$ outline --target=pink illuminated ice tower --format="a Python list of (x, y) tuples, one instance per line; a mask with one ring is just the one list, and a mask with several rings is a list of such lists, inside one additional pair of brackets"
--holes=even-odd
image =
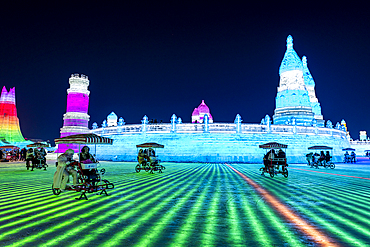
[[(63, 137), (76, 134), (80, 134), (89, 133), (88, 123), (90, 116), (86, 113), (88, 113), (89, 97), (90, 92), (88, 91), (89, 81), (87, 76), (77, 74), (73, 74), (69, 79), (70, 88), (67, 91), (67, 105), (66, 112), (63, 116), (64, 121), (63, 126), (60, 130), (60, 137)], [(72, 148), (76, 153), (78, 150), (78, 145), (74, 144), (59, 144), (57, 151), (59, 153), (63, 153), (66, 149)]]

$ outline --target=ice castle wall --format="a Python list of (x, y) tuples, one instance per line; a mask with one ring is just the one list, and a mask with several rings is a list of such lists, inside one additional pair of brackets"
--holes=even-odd
[[(230, 162), (253, 163), (261, 163), (265, 150), (259, 148), (259, 144), (264, 144), (270, 142), (276, 142), (288, 145), (287, 153), (288, 163), (305, 163), (305, 155), (309, 152), (308, 147), (316, 145), (324, 145), (333, 147), (332, 155), (335, 162), (342, 160), (343, 153), (342, 148), (350, 147), (349, 141), (345, 136), (345, 132), (333, 129), (323, 128), (316, 129), (312, 127), (305, 127), (306, 134), (298, 134), (291, 131), (292, 126), (286, 126), (286, 131), (277, 133), (259, 132), (240, 133), (224, 132), (220, 131), (216, 132), (206, 133), (201, 132), (195, 133), (172, 133), (165, 131), (152, 133), (148, 132), (133, 132), (110, 133), (109, 128), (104, 130), (100, 129), (93, 130), (92, 132), (114, 139), (113, 145), (97, 145), (96, 150), (97, 158), (101, 160), (126, 161), (136, 161), (138, 151), (135, 145), (150, 142), (154, 142), (165, 145), (164, 149), (157, 149), (157, 154), (162, 161), (181, 162)], [(256, 129), (264, 130), (261, 126), (256, 124)], [(95, 146), (90, 146), (92, 152), (95, 152)], [(279, 126), (281, 130), (284, 126)]]

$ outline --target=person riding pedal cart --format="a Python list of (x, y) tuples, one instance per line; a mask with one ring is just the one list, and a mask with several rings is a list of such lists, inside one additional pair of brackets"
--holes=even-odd
[(74, 150), (70, 149), (67, 149), (63, 154), (58, 157), (58, 161), (57, 170), (54, 175), (53, 182), (53, 187), (56, 188), (60, 188), (61, 191), (65, 191), (69, 177), (69, 175), (72, 175), (73, 179), (73, 186), (75, 187), (77, 184), (77, 172), (74, 168), (74, 166), (77, 162), (72, 159), (73, 158)]

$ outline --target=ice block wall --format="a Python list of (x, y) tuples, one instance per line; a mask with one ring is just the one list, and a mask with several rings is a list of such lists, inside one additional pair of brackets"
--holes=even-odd
[[(165, 145), (164, 149), (158, 149), (157, 153), (162, 161), (181, 162), (230, 162), (253, 163), (261, 163), (265, 150), (259, 148), (259, 144), (264, 144), (270, 142), (276, 142), (288, 145), (287, 153), (288, 163), (305, 163), (305, 155), (309, 152), (308, 147), (316, 145), (323, 145), (333, 147), (333, 159), (337, 162), (341, 160), (343, 155), (342, 148), (350, 147), (348, 139), (344, 138), (345, 134), (341, 135), (319, 134), (295, 134), (290, 132), (284, 133), (270, 133), (266, 132), (258, 133), (217, 133), (213, 132), (207, 133), (200, 132), (200, 133), (142, 133), (138, 132), (134, 133), (109, 134), (109, 130), (106, 128), (104, 136), (114, 139), (113, 145), (100, 145), (96, 147), (96, 152), (98, 159), (103, 160), (130, 161), (136, 161), (137, 153), (136, 145), (148, 142), (154, 142)], [(95, 146), (91, 145), (91, 150), (95, 151)], [(94, 132), (102, 131), (98, 129)]]

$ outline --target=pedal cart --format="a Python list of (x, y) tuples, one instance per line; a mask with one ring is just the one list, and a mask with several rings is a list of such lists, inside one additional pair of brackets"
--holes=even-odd
[(143, 143), (145, 144), (136, 145), (136, 146), (138, 150), (138, 155), (137, 157), (138, 163), (135, 168), (135, 170), (138, 174), (141, 170), (143, 170), (147, 172), (154, 173), (154, 171), (158, 171), (159, 173), (163, 173), (162, 172), (165, 168), (164, 166), (160, 165), (160, 160), (156, 154), (156, 149), (159, 148), (164, 148), (164, 145), (159, 144), (155, 143)]
[[(42, 147), (42, 149), (45, 147), (49, 147), (49, 144), (42, 143), (38, 142), (32, 144), (30, 144), (25, 147), (29, 148), (33, 148), (32, 157), (33, 157), (32, 160), (28, 159), (26, 159), (26, 167), (28, 171), (30, 167), (31, 169), (32, 172), (35, 169), (42, 169), (46, 170), (46, 169), (48, 166), (46, 162), (46, 151), (41, 150)], [(37, 149), (40, 148), (40, 150)], [(27, 152), (29, 151), (28, 149)]]
[[(356, 161), (357, 161), (355, 152), (356, 150), (352, 148), (344, 148), (346, 149), (342, 149), (342, 151), (345, 151), (343, 163), (356, 163)], [(351, 152), (350, 154), (348, 153)]]
[(365, 154), (365, 156), (369, 158), (370, 160), (370, 150), (364, 150)]
[(269, 174), (271, 178), (278, 174), (282, 174), (286, 179), (288, 176), (288, 171), (287, 167), (288, 167), (286, 156), (286, 150), (288, 145), (278, 143), (274, 142), (270, 142), (262, 145), (259, 145), (259, 148), (262, 148), (266, 150), (266, 154), (264, 155), (263, 162), (264, 166), (258, 170), (262, 171), (261, 175), (264, 175), (265, 173)]
[(329, 168), (334, 169), (335, 165), (332, 161), (332, 147), (324, 146), (313, 146), (308, 148), (308, 150), (312, 153), (311, 159), (307, 159), (308, 163), (308, 165), (312, 168), (314, 167), (318, 169), (321, 166), (325, 168)]
[[(105, 168), (98, 170), (97, 168), (99, 162), (91, 163), (83, 163), (79, 161), (73, 161), (68, 165), (69, 169), (75, 169), (77, 172), (77, 176), (78, 186), (67, 186), (65, 190), (80, 192), (80, 196), (77, 200), (83, 199), (87, 199), (86, 193), (92, 193), (100, 191), (100, 195), (104, 194), (108, 195), (106, 191), (108, 189), (113, 189), (114, 185), (107, 180), (102, 178), (105, 173)], [(109, 138), (99, 136), (95, 134), (79, 134), (55, 139), (55, 144), (79, 144), (79, 151), (82, 143), (82, 147), (87, 144), (112, 144), (113, 140)], [(54, 188), (54, 184), (52, 187), (53, 194), (58, 195), (61, 193), (60, 188)], [(96, 145), (95, 147), (95, 153), (96, 151)]]

